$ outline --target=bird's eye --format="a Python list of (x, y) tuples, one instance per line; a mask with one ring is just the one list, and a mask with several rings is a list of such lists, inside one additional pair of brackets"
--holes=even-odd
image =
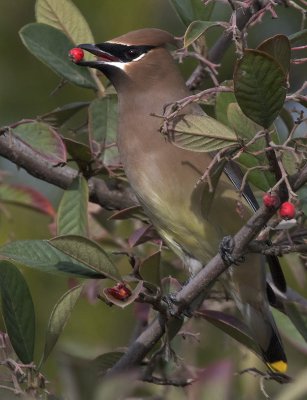
[(142, 53), (142, 51), (138, 49), (134, 48), (129, 48), (126, 52), (125, 54), (127, 59), (127, 60), (131, 61), (136, 58), (140, 56)]

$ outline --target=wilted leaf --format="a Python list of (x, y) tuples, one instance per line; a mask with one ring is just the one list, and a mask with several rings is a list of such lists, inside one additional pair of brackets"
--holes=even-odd
[(218, 121), (206, 115), (201, 115), (185, 114), (187, 115), (180, 116), (174, 119), (170, 128), (169, 138), (172, 143), (178, 147), (198, 152), (210, 152), (222, 149), (234, 144), (238, 143), (236, 134), (229, 128)]
[(75, 45), (79, 43), (94, 43), (94, 39), (88, 24), (83, 16), (71, 0), (36, 0), (35, 13), (37, 22), (47, 24), (65, 33)]
[(73, 181), (69, 188), (65, 190), (58, 208), (57, 221), (57, 235), (76, 235), (87, 236), (88, 232), (88, 184), (85, 178), (81, 175), (78, 175)]
[(32, 208), (38, 211), (51, 216), (51, 217), (55, 217), (55, 212), (52, 205), (49, 201), (44, 195), (32, 188), (26, 186), (10, 184), (0, 183), (0, 202), (5, 202), (15, 204)]
[(110, 292), (107, 290), (111, 288), (105, 288), (103, 289), (103, 293), (107, 300), (121, 308), (124, 308), (133, 303), (139, 295), (143, 288), (143, 281), (140, 281), (137, 285), (133, 291), (131, 291), (131, 295), (128, 297), (122, 300), (115, 298), (112, 294), (108, 293)]
[(17, 241), (9, 243), (0, 247), (0, 256), (3, 258), (7, 258), (25, 266), (47, 272), (62, 272), (75, 275), (86, 278), (102, 278), (104, 277), (103, 273), (80, 262), (76, 261), (76, 259), (55, 248), (46, 240), (26, 240), (22, 241)]
[(258, 50), (251, 50), (249, 49), (244, 51), (244, 55), (237, 63), (234, 75), (234, 81), (235, 95), (239, 105), (243, 112), (252, 120), (265, 128), (269, 128), (281, 110), (286, 96), (286, 76), (281, 66), (272, 57), (265, 53)]
[(251, 337), (245, 325), (241, 321), (236, 318), (232, 316), (219, 311), (209, 310), (202, 310), (196, 313), (198, 315), (214, 325), (230, 336), (234, 339), (248, 348), (258, 355), (262, 358), (261, 354), (254, 341)]
[(2, 260), (0, 263), (0, 283), (2, 307), (2, 311), (6, 329), (15, 352), (22, 363), (28, 364), (33, 361), (35, 337), (35, 315), (33, 301), (27, 284), (22, 274), (12, 263)]
[(286, 75), (289, 71), (290, 65), (291, 52), (291, 48), (289, 40), (287, 36), (279, 34), (267, 39), (260, 44), (256, 49), (266, 53), (272, 56), (274, 60), (278, 62), (283, 69), (283, 70)]
[(160, 238), (157, 232), (153, 226), (151, 225), (147, 225), (140, 228), (133, 232), (131, 236), (128, 239), (128, 243), (130, 247), (134, 247), (149, 241)]
[(63, 124), (77, 113), (77, 112), (86, 107), (91, 103), (87, 102), (73, 102), (60, 107), (58, 107), (53, 110), (38, 117), (38, 118), (43, 120), (47, 123), (49, 123), (52, 125), (59, 126), (63, 125)]
[(60, 236), (49, 240), (48, 242), (54, 247), (72, 258), (79, 263), (86, 265), (88, 269), (92, 270), (93, 274), (106, 276), (116, 281), (121, 281), (122, 279), (117, 268), (108, 255), (99, 244), (81, 236), (73, 235), (68, 235), (64, 236)]
[(185, 33), (184, 38), (184, 47), (188, 47), (190, 45), (205, 33), (210, 27), (217, 26), (221, 26), (221, 23), (210, 21), (193, 21), (188, 27)]
[(50, 68), (61, 77), (79, 86), (94, 89), (96, 89), (96, 85), (87, 68), (80, 68), (73, 63), (71, 61), (68, 55), (69, 50), (74, 47), (74, 44), (68, 39), (64, 33), (48, 25), (37, 23), (31, 23), (22, 28), (19, 33), (23, 43), (31, 53)]
[(174, 8), (180, 20), (187, 26), (192, 22), (196, 20), (201, 20), (205, 21), (210, 19), (214, 6), (214, 2), (210, 2), (210, 3), (206, 5), (202, 2), (198, 0), (170, 0), (170, 2)]
[(109, 217), (110, 220), (115, 219), (113, 220), (118, 220), (132, 218), (140, 219), (144, 221), (144, 220), (148, 220), (148, 219), (143, 212), (143, 210), (141, 206), (133, 206), (116, 212)]
[(40, 368), (42, 364), (48, 357), (53, 349), (67, 322), (70, 317), (74, 307), (79, 298), (83, 288), (82, 284), (74, 287), (64, 294), (59, 300), (53, 309), (49, 320), (46, 335), (45, 346), (43, 355), (42, 359), (40, 363)]
[(18, 125), (17, 127), (13, 129), (14, 134), (22, 141), (32, 149), (48, 161), (56, 164), (66, 162), (66, 149), (64, 143), (59, 135), (51, 126), (46, 124), (42, 122), (32, 121), (34, 122), (29, 122)]

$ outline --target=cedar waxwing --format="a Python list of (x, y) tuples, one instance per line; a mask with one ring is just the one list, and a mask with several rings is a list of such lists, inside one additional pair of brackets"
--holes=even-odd
[[(240, 185), (241, 177), (236, 175), (237, 166), (228, 163), (218, 181), (213, 176), (216, 186), (213, 200), (207, 183), (196, 184), (212, 159), (210, 154), (190, 151), (179, 148), (166, 140), (160, 133), (161, 120), (153, 115), (162, 115), (164, 106), (190, 95), (183, 78), (166, 45), (175, 43), (174, 37), (167, 32), (156, 29), (144, 29), (131, 32), (101, 44), (84, 44), (77, 46), (97, 56), (96, 61), (83, 61), (77, 64), (95, 68), (103, 72), (112, 83), (118, 93), (119, 107), (118, 146), (122, 163), (129, 182), (148, 216), (161, 236), (168, 245), (183, 261), (192, 276), (217, 253), (222, 237), (235, 234), (246, 221), (238, 216), (236, 209), (236, 195), (234, 185)], [(251, 335), (261, 350), (264, 360), (272, 371), (286, 372), (287, 364), (280, 337), (270, 310), (267, 296), (265, 269), (260, 255), (249, 254), (240, 265), (231, 266), (226, 273), (227, 286), (249, 329)], [(205, 114), (198, 104), (190, 104), (184, 109), (184, 113)], [(254, 202), (253, 194), (245, 196), (250, 203)], [(247, 218), (251, 210), (247, 210)]]

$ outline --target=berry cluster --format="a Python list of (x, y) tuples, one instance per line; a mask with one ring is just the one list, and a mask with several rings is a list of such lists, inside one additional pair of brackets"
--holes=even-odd
[[(279, 210), (279, 214), (281, 218), (286, 220), (295, 218), (296, 213), (296, 209), (294, 204), (290, 202), (286, 201), (281, 204)], [(266, 193), (263, 197), (263, 204), (268, 208), (278, 207), (280, 203), (280, 200), (278, 196), (274, 194), (268, 193)]]

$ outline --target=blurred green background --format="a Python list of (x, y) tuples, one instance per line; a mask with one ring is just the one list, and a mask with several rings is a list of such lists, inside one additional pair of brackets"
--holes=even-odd
[[(50, 95), (59, 83), (59, 78), (39, 61), (34, 58), (21, 43), (18, 32), (25, 24), (35, 21), (34, 10), (35, 0), (1, 0), (0, 25), (0, 77), (0, 127), (23, 118), (32, 118), (70, 102), (90, 100), (94, 97), (92, 91), (67, 85), (54, 95)], [(167, 0), (74, 0), (88, 22), (98, 43), (129, 31), (144, 27), (155, 27), (168, 30), (177, 35), (183, 35), (185, 29)], [(133, 330), (134, 320), (132, 306), (124, 310), (106, 307), (103, 303), (90, 304), (84, 299), (79, 302), (57, 348), (72, 351), (81, 356), (92, 357), (99, 354), (128, 344)], [(203, 333), (200, 345), (189, 341), (186, 345), (186, 353), (190, 353), (191, 363), (196, 352), (197, 361), (202, 365), (231, 356), (236, 359), (236, 370), (257, 364), (251, 355), (232, 341), (215, 328), (202, 322), (198, 327)], [(68, 282), (66, 278), (35, 272), (25, 271), (32, 292), (37, 314), (38, 343), (37, 354), (41, 354), (44, 332), (52, 307), (68, 287)], [(9, 206), (7, 215), (0, 211), (1, 230), (0, 235), (1, 244), (9, 239), (42, 239), (50, 236), (49, 224), (51, 219), (34, 211), (21, 209), (16, 206)], [(299, 13), (279, 7), (280, 18), (276, 20), (267, 15), (263, 24), (252, 28), (249, 38), (249, 46), (254, 46), (270, 35), (277, 33), (289, 34), (299, 30), (300, 18)], [(62, 191), (30, 177), (7, 161), (0, 160), (0, 168), (10, 172), (12, 181), (30, 184), (49, 197), (56, 208)], [(246, 376), (236, 379), (236, 393), (241, 393), (241, 399), (256, 399), (261, 398), (258, 381), (254, 377)], [(61, 381), (59, 377), (65, 369), (62, 356), (62, 369), (56, 368), (58, 358), (56, 350), (45, 368), (48, 377), (54, 382)], [(304, 353), (300, 356), (299, 351), (291, 349), (291, 358), (296, 360), (295, 365), (290, 366), (290, 373), (294, 373), (307, 365)], [(293, 70), (291, 84), (295, 91), (303, 80), (304, 66), (296, 66)], [(226, 56), (221, 72), (222, 79), (231, 78), (232, 70), (229, 66), (233, 58), (230, 50)], [(226, 19), (230, 12), (219, 6), (215, 12), (219, 19)], [(220, 31), (216, 30), (211, 35), (208, 43), (213, 43)], [(188, 73), (195, 63), (191, 62), (184, 69), (184, 73)], [(279, 391), (280, 387), (274, 383), (268, 385), (270, 389)], [(177, 396), (183, 394), (182, 389), (172, 389)], [(213, 344), (210, 338), (214, 338)]]

